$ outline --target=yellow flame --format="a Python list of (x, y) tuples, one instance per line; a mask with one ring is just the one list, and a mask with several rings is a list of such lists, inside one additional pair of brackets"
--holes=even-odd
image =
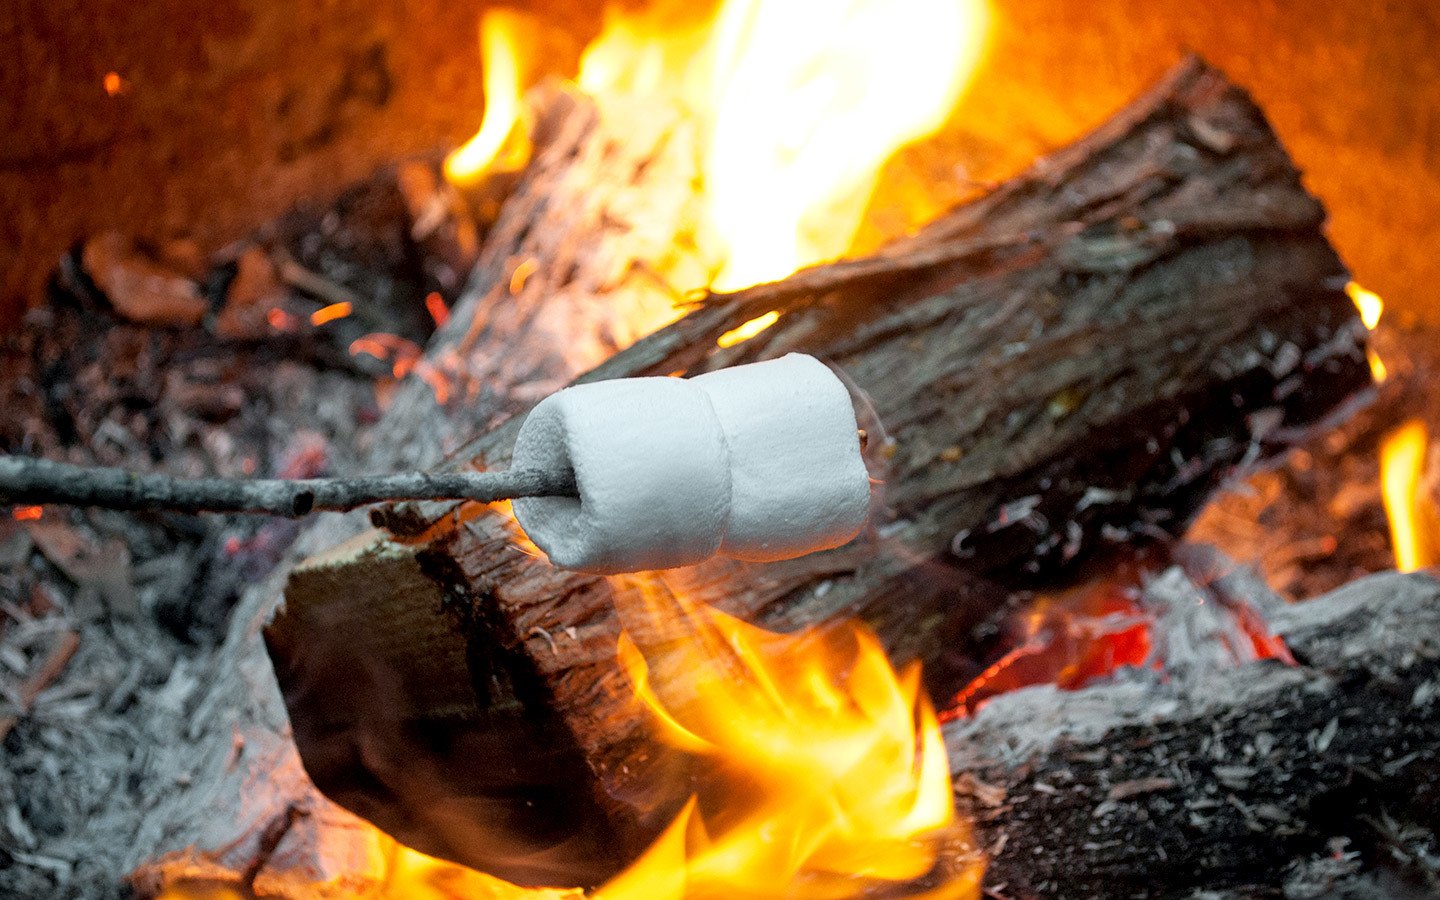
[(1375, 293), (1352, 281), (1346, 284), (1345, 291), (1355, 305), (1367, 330), (1374, 330), (1377, 326), (1384, 309), (1383, 300)]
[(981, 57), (989, 14), (985, 0), (725, 0), (708, 31), (654, 11), (642, 16), (610, 15), (605, 32), (583, 57), (579, 84), (591, 94), (614, 90), (671, 94), (701, 117), (707, 139), (702, 163), (707, 225), (722, 248), (724, 265), (713, 286), (725, 291), (783, 277), (801, 267), (839, 257), (850, 247), (881, 165), (899, 147), (938, 130), (969, 83)]
[(1367, 358), (1372, 374), (1372, 379), (1375, 384), (1382, 384), (1388, 379), (1388, 371), (1382, 359), (1373, 347), (1366, 347), (1366, 354)]
[[(989, 17), (988, 0), (724, 0), (711, 23), (697, 17), (693, 3), (662, 0), (639, 12), (607, 11), (604, 31), (583, 53), (577, 83), (601, 102), (619, 93), (678, 103), (692, 114), (702, 135), (703, 242), (720, 265), (712, 287), (726, 291), (784, 277), (799, 268), (838, 257), (849, 249), (884, 161), (898, 148), (940, 128), (971, 80), (982, 56)], [(480, 132), (446, 161), (446, 176), (463, 184), (495, 166), (521, 114), (521, 18), (512, 12), (491, 11), (482, 20), (486, 109)]]
[(880, 167), (899, 146), (935, 132), (944, 122), (972, 76), (981, 53), (987, 9), (981, 0), (728, 0), (717, 18), (707, 108), (713, 116), (705, 173), (710, 221), (730, 251), (716, 287), (735, 288), (783, 277), (802, 266), (835, 258), (849, 249)]
[(1428, 508), (1419, 492), (1429, 439), (1427, 427), (1423, 421), (1416, 419), (1407, 422), (1386, 436), (1380, 447), (1382, 497), (1388, 518), (1396, 568), (1402, 572), (1411, 572), (1431, 565), (1434, 561), (1423, 513)]
[(480, 129), (470, 140), (447, 156), (444, 165), (445, 176), (455, 184), (464, 184), (474, 181), (491, 169), (510, 169), (522, 165), (529, 151), (525, 141), (518, 138), (506, 145), (522, 115), (521, 55), (529, 20), (517, 12), (505, 9), (490, 9), (482, 15), (480, 30), (485, 108)]
[[(1377, 327), (1384, 310), (1384, 304), (1379, 295), (1362, 287), (1352, 280), (1345, 286), (1345, 291), (1355, 305), (1365, 328), (1371, 332)], [(1366, 355), (1372, 374), (1372, 379), (1375, 384), (1383, 384), (1388, 376), (1388, 371), (1382, 359), (1372, 346), (1366, 346)]]
[(748, 340), (774, 325), (780, 319), (780, 312), (772, 311), (750, 320), (735, 328), (720, 335), (716, 342), (718, 347), (723, 348), (734, 346)]
[[(616, 580), (618, 602), (643, 634), (664, 636), (647, 655), (628, 634), (622, 636), (618, 653), (639, 698), (653, 716), (662, 740), (699, 758), (723, 779), (710, 781), (657, 842), (631, 868), (593, 895), (600, 900), (678, 900), (685, 897), (855, 897), (924, 876), (937, 865), (940, 839), (963, 840), (969, 831), (955, 820), (948, 764), (936, 716), (921, 688), (918, 666), (896, 674), (874, 634), (860, 626), (788, 635), (775, 634), (671, 594), (655, 583)], [(974, 897), (982, 867), (973, 861), (959, 868), (933, 896)]]
[(384, 884), (376, 895), (381, 900), (517, 900), (583, 900), (583, 892), (577, 889), (528, 889), (519, 887), (452, 862), (435, 858), (399, 844), (392, 844), (386, 860)]

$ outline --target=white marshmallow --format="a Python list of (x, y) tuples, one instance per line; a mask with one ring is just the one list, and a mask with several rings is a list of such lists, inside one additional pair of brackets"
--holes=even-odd
[(791, 354), (784, 358), (717, 371), (691, 379), (641, 378), (599, 382), (565, 389), (537, 404), (521, 427), (512, 456), (512, 466), (574, 472), (580, 498), (527, 498), (514, 501), (516, 520), (556, 566), (601, 575), (693, 565), (719, 553), (744, 561), (776, 561), (841, 546), (858, 534), (868, 517), (871, 487), (859, 444), (855, 413), (846, 387), (828, 367), (810, 356)]
[(687, 380), (657, 377), (606, 381), (567, 388), (543, 400), (531, 412), (518, 433), (511, 465), (574, 472), (580, 498), (526, 498), (513, 502), (517, 522), (556, 566), (600, 575), (676, 567), (697, 563), (714, 555), (721, 543), (730, 506), (731, 477), (724, 435), (706, 393)]
[(847, 388), (830, 368), (811, 356), (793, 353), (783, 358), (716, 371), (691, 379), (708, 394), (723, 429), (730, 456), (731, 502), (725, 537), (720, 549), (723, 555), (747, 561), (776, 561), (840, 546), (856, 536), (867, 520), (870, 495), (869, 478), (859, 443), (855, 411)]

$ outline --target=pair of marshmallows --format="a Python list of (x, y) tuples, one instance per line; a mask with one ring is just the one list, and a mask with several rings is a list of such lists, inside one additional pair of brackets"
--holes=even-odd
[(698, 563), (718, 554), (745, 561), (775, 561), (840, 546), (858, 535), (867, 518), (871, 488), (859, 441), (855, 412), (845, 385), (826, 365), (807, 355), (791, 354), (779, 359), (735, 367), (691, 378), (650, 377), (605, 381), (567, 388), (538, 403), (522, 425), (513, 450), (512, 466), (574, 472), (579, 498), (543, 497), (515, 500), (514, 513), (521, 527), (558, 567), (601, 575), (678, 567)]

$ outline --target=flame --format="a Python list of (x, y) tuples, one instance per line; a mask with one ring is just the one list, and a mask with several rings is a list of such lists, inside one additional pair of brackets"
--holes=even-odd
[[(1434, 510), (1421, 494), (1421, 483), (1429, 441), (1428, 428), (1422, 420), (1411, 419), (1385, 436), (1380, 447), (1381, 490), (1388, 521), (1396, 568), (1403, 573), (1429, 567), (1437, 561), (1437, 548), (1432, 546), (1430, 522), (1434, 517)], [(1380, 296), (1352, 281), (1344, 289), (1354, 303), (1367, 330), (1374, 331), (1378, 326), (1384, 311), (1384, 302)], [(1388, 376), (1386, 366), (1372, 346), (1366, 348), (1374, 382), (1381, 385)]]
[(734, 346), (748, 340), (774, 325), (780, 319), (780, 312), (772, 311), (750, 320), (735, 328), (720, 335), (716, 342), (717, 346), (723, 349)]
[(43, 507), (39, 506), (31, 505), (17, 507), (12, 510), (12, 518), (17, 521), (34, 521), (43, 518)]
[(579, 85), (589, 93), (669, 93), (700, 117), (706, 138), (702, 163), (707, 225), (720, 246), (724, 265), (712, 287), (727, 291), (783, 277), (801, 267), (837, 258), (850, 247), (881, 166), (898, 147), (935, 132), (944, 122), (979, 66), (989, 14), (984, 0), (724, 0), (711, 27), (699, 28), (658, 7), (643, 15), (609, 15), (605, 31), (582, 58)]
[(1421, 499), (1420, 486), (1429, 439), (1427, 427), (1423, 421), (1414, 418), (1387, 435), (1381, 443), (1380, 451), (1382, 496), (1388, 519), (1396, 567), (1400, 572), (1412, 572), (1435, 563), (1435, 555), (1428, 539), (1427, 529), (1421, 525), (1427, 508)]
[[(618, 95), (644, 96), (678, 105), (692, 114), (701, 133), (702, 239), (720, 264), (711, 288), (728, 291), (784, 277), (797, 269), (838, 257), (849, 249), (884, 161), (899, 147), (933, 133), (942, 125), (972, 79), (983, 52), (989, 16), (987, 0), (724, 0), (710, 23), (696, 16), (693, 4), (669, 0), (632, 13), (608, 8), (604, 30), (582, 55), (577, 83), (602, 105)], [(513, 13), (491, 12), (482, 21), (487, 106), (479, 133), (446, 161), (446, 174), (456, 182), (472, 181), (491, 166), (521, 116), (520, 19)]]
[(393, 844), (385, 861), (386, 880), (377, 896), (397, 900), (516, 900), (583, 900), (583, 892), (573, 889), (524, 889), (452, 862), (435, 858), (399, 844)]
[(1375, 293), (1352, 281), (1346, 284), (1345, 291), (1355, 305), (1367, 330), (1374, 330), (1378, 324), (1384, 309), (1383, 300)]
[(529, 155), (529, 147), (524, 140), (511, 140), (522, 113), (522, 50), (530, 21), (516, 11), (504, 9), (489, 9), (482, 15), (480, 27), (480, 41), (483, 64), (483, 84), (486, 106), (479, 131), (467, 142), (448, 156), (444, 163), (444, 173), (451, 182), (462, 185), (474, 182), (488, 171), (518, 168)]
[[(667, 831), (634, 865), (593, 895), (598, 900), (662, 900), (687, 897), (849, 897), (920, 878), (936, 868), (941, 842), (967, 839), (969, 829), (955, 821), (948, 764), (936, 715), (921, 688), (918, 665), (896, 674), (874, 634), (859, 625), (787, 635), (775, 634), (672, 594), (659, 584), (618, 580), (617, 602), (639, 634), (663, 634), (662, 650), (643, 651), (628, 631), (621, 637), (618, 654), (640, 700), (653, 716), (663, 741), (702, 760), (706, 772), (724, 773), (703, 786)], [(982, 865), (970, 860), (927, 897), (976, 897)]]
[[(1366, 289), (1352, 280), (1346, 284), (1345, 291), (1355, 305), (1360, 316), (1362, 323), (1368, 331), (1374, 331), (1378, 325), (1384, 310), (1384, 303), (1379, 295)], [(1388, 376), (1388, 372), (1383, 361), (1373, 347), (1367, 346), (1366, 354), (1372, 373), (1372, 379), (1376, 385), (1384, 383)]]

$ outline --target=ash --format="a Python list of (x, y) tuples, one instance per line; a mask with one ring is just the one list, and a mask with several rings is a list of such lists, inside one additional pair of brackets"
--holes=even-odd
[[(187, 265), (174, 248), (141, 248), (107, 234), (63, 260), (47, 307), (33, 311), (0, 351), (0, 451), (185, 476), (302, 477), (356, 471), (377, 420), (391, 361), (347, 352), (357, 336), (381, 331), (418, 346), (435, 326), (424, 319), (428, 294), (453, 296), (464, 270), (452, 240), (439, 249), (415, 243), (409, 212), (425, 199), (408, 195), (430, 183), (412, 173), (382, 173), (327, 208), (296, 212), (202, 265)], [(164, 817), (153, 813), (208, 766), (230, 764), (248, 752), (237, 733), (229, 760), (214, 761), (214, 731), (235, 719), (215, 685), (230, 614), (244, 592), (276, 568), (300, 532), (301, 523), (242, 516), (119, 513), (53, 508), (5, 510), (0, 523), (0, 897), (119, 896), (136, 852), (165, 844)], [(311, 314), (350, 297), (352, 313), (334, 324), (310, 325)], [(152, 275), (169, 272), (155, 291), (130, 275)]]

